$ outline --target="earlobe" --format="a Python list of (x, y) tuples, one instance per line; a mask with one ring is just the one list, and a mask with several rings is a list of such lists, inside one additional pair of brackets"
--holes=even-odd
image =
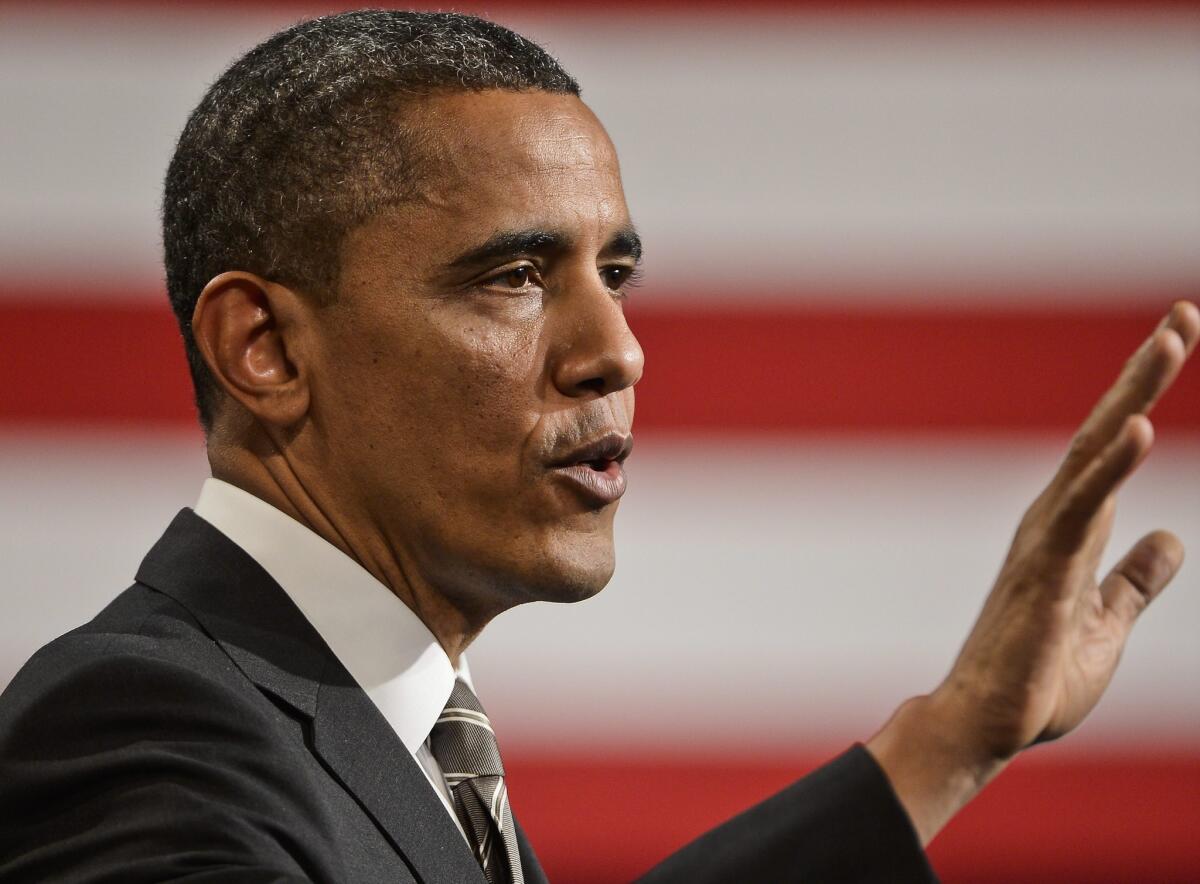
[(302, 310), (301, 296), (288, 288), (271, 283), (253, 274), (235, 271), (221, 274), (209, 282), (199, 298), (192, 317), (192, 329), (196, 344), (215, 379), (225, 393), (259, 420), (273, 426), (292, 427), (304, 417), (308, 409), (308, 389), (302, 361), (297, 358)]

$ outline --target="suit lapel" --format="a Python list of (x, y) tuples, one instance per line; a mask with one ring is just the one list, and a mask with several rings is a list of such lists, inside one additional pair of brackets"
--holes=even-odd
[(314, 725), (314, 750), (404, 854), (417, 877), (423, 881), (472, 882), (484, 884), (485, 878), (469, 847), (423, 772), (370, 699), (338, 663), (339, 677), (328, 679), (321, 685)]
[(278, 584), (242, 549), (190, 510), (182, 510), (144, 560), (135, 579), (175, 599), (188, 610), (252, 682), (313, 720), (313, 751), (384, 832), (418, 879), (429, 884), (483, 884), (485, 879), (471, 851), (421, 769), (385, 719)]

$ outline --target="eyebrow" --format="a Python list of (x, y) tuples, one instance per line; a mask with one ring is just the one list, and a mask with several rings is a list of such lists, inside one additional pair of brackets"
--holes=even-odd
[(641, 237), (631, 224), (619, 230), (610, 240), (603, 252), (615, 256), (628, 256), (633, 258), (636, 263), (640, 263), (643, 255), (643, 245)]
[[(470, 249), (451, 260), (448, 266), (458, 268), (470, 268), (510, 259), (522, 255), (563, 251), (571, 246), (571, 237), (548, 230), (529, 229), (518, 231), (502, 231), (495, 234), (482, 244)], [(615, 233), (601, 251), (604, 255), (632, 257), (635, 262), (640, 262), (643, 250), (642, 240), (631, 224), (622, 228)]]

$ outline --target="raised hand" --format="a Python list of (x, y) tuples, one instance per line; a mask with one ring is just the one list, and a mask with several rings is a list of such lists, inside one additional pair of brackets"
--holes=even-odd
[(1194, 304), (1179, 302), (1129, 360), (1121, 374), (1078, 431), (1058, 472), (1025, 514), (994, 587), (946, 680), (930, 695), (909, 701), (868, 745), (885, 770), (923, 838), (927, 840), (1023, 747), (1063, 735), (1079, 724), (1098, 701), (1110, 681), (1137, 616), (1168, 584), (1182, 564), (1183, 544), (1167, 531), (1155, 531), (1142, 538), (1101, 581), (1096, 572), (1113, 524), (1116, 492), (1150, 451), (1154, 433), (1147, 414), (1176, 377), (1200, 338), (1200, 313)]

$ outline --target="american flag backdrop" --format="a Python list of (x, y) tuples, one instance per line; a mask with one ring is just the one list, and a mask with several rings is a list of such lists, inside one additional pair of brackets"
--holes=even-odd
[[(513, 804), (554, 880), (590, 884), (628, 879), (683, 842), (871, 734), (905, 697), (932, 689), (950, 664), (995, 574), (1020, 514), (1055, 467), (1071, 431), (1173, 297), (1200, 295), (1200, 9), (1193, 3), (658, 2), (592, 1), (455, 7), (488, 15), (545, 44), (576, 77), (619, 148), (630, 208), (647, 244), (646, 283), (633, 293), (628, 315), (646, 353), (627, 494), (618, 517), (618, 575), (599, 597), (574, 607), (528, 606), (500, 617), (470, 651), (472, 671), (506, 755)], [(206, 87), (233, 58), (278, 28), (332, 5), (212, 2), (0, 2), (0, 686), (44, 642), (90, 617), (130, 581), (139, 559), (179, 507), (192, 504), (207, 469), (177, 333), (162, 290), (157, 213), (162, 176), (176, 135)], [(1030, 751), (935, 840), (930, 855), (946, 882), (1198, 882), (1200, 873), (1200, 568), (1194, 561), (1140, 622), (1113, 687), (1094, 715), (1068, 741)], [(1192, 365), (1156, 412), (1157, 450), (1126, 489), (1108, 562), (1149, 528), (1170, 527), (1200, 556), (1200, 371)]]

